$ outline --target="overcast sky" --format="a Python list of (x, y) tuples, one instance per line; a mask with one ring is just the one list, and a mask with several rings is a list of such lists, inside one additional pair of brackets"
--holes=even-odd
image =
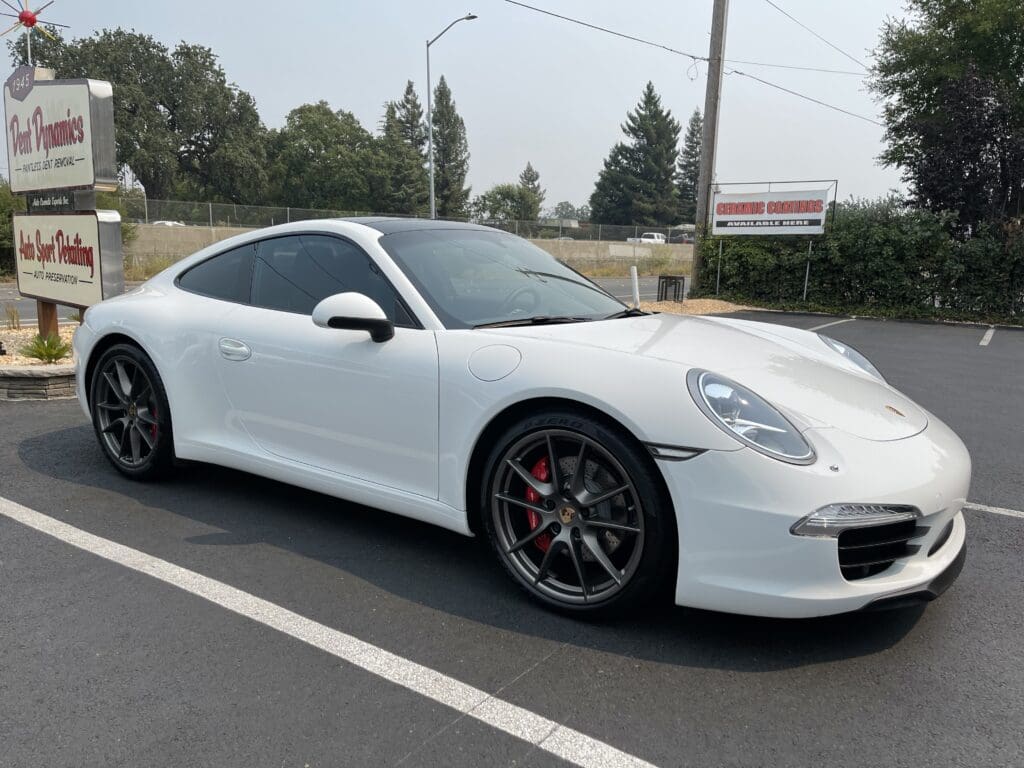
[[(385, 100), (398, 98), (411, 78), (425, 104), (425, 43), (453, 19), (472, 10), (480, 19), (460, 23), (432, 48), (432, 76), (446, 75), (466, 125), (471, 156), (469, 179), (476, 194), (496, 183), (514, 180), (528, 160), (539, 170), (549, 204), (562, 200), (586, 203), (608, 150), (620, 137), (625, 111), (634, 107), (647, 80), (652, 80), (664, 103), (683, 124), (695, 107), (703, 108), (706, 66), (692, 67), (688, 59), (534, 13), (499, 0), (304, 0), (300, 2), (253, 0), (178, 0), (172, 3), (129, 0), (57, 0), (42, 16), (71, 25), (70, 36), (87, 36), (99, 28), (120, 26), (151, 34), (171, 46), (181, 40), (209, 46), (219, 57), (229, 79), (254, 95), (265, 124), (278, 128), (295, 105), (324, 99), (334, 107), (352, 111), (367, 128), (376, 129)], [(900, 185), (898, 171), (877, 166), (883, 129), (864, 121), (834, 112), (734, 74), (724, 78), (717, 177), (720, 182), (839, 178), (839, 197), (880, 195)], [(706, 57), (708, 51), (712, 0), (526, 0), (531, 4)], [(789, 20), (763, 0), (731, 0), (726, 58), (855, 71), (858, 66)], [(866, 64), (885, 16), (903, 14), (900, 0), (775, 0), (777, 5)], [(736, 65), (732, 67), (876, 120), (879, 112), (861, 77)]]

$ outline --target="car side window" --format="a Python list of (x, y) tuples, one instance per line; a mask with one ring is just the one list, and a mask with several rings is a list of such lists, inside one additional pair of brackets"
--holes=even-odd
[(264, 240), (257, 244), (253, 275), (251, 304), (258, 307), (310, 315), (316, 304), (326, 297), (339, 293), (353, 291), (367, 295), (380, 305), (390, 320), (399, 326), (412, 327), (414, 322), (390, 285), (367, 254), (353, 244), (339, 238), (322, 235), (295, 235)]
[(225, 252), (201, 262), (178, 277), (177, 283), (180, 288), (195, 293), (232, 302), (247, 303), (250, 297), (250, 286), (255, 248), (251, 243)]

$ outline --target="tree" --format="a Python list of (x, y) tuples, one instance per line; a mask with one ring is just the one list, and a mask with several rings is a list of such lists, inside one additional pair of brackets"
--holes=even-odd
[(908, 0), (906, 19), (890, 19), (883, 25), (870, 85), (883, 104), (886, 148), (879, 159), (887, 165), (900, 167), (914, 202), (935, 211), (949, 210), (958, 213), (961, 232), (972, 232), (984, 223), (1024, 213), (1024, 84), (1019, 77), (1024, 60), (1024, 2), (1001, 0)]
[(539, 217), (540, 204), (535, 193), (522, 184), (505, 183), (497, 185), (477, 197), (473, 203), (473, 212), (476, 217), (487, 220), (524, 221), (536, 221)]
[[(88, 77), (110, 81), (114, 86), (115, 135), (118, 163), (129, 169), (151, 198), (164, 198), (183, 192), (210, 200), (257, 202), (264, 197), (267, 181), (266, 134), (251, 96), (228, 81), (214, 54), (205, 47), (180, 43), (173, 52), (150, 36), (115, 28), (69, 42), (36, 36), (32, 50), (37, 64), (52, 67), (60, 78)], [(9, 48), (15, 65), (26, 62), (25, 40), (21, 37)]]
[(427, 140), (427, 130), (424, 118), (424, 112), (417, 95), (412, 80), (407, 82), (405, 91), (401, 100), (395, 103), (396, 118), (401, 136), (422, 158), (426, 158)]
[(561, 219), (574, 219), (580, 221), (587, 221), (590, 217), (590, 208), (586, 205), (576, 206), (569, 201), (561, 201), (554, 206), (548, 214), (550, 218)]
[(379, 164), (384, 174), (384, 184), (383, 195), (375, 209), (383, 212), (413, 215), (426, 213), (429, 194), (427, 173), (423, 165), (423, 157), (407, 139), (406, 127), (402, 122), (400, 105), (393, 102), (387, 104), (382, 127), (382, 135), (378, 142)]
[(433, 128), (436, 208), (438, 216), (444, 218), (464, 218), (467, 214), (467, 204), (472, 190), (464, 184), (468, 173), (469, 154), (464, 121), (458, 113), (449, 88), (443, 75), (434, 91)]
[(626, 123), (621, 127), (629, 141), (616, 144), (605, 161), (590, 202), (593, 218), (598, 221), (614, 224), (666, 225), (679, 222), (680, 208), (675, 181), (680, 125), (662, 105), (652, 83), (648, 82), (635, 111), (627, 113)]
[(273, 176), (277, 181), (272, 197), (281, 205), (351, 211), (369, 211), (376, 207), (371, 188), (373, 179), (385, 176), (379, 168), (380, 155), (373, 138), (350, 112), (333, 110), (325, 101), (314, 104), (305, 104), (291, 111), (287, 117), (285, 127), (274, 134), (272, 144)]
[(528, 191), (536, 198), (537, 204), (537, 212), (533, 219), (539, 217), (539, 210), (546, 196), (546, 192), (541, 186), (539, 182), (540, 175), (532, 166), (529, 161), (525, 168), (521, 173), (519, 177), (519, 185)]
[(23, 211), (25, 207), (24, 196), (12, 194), (8, 180), (0, 177), (0, 276), (9, 271), (13, 274), (15, 269), (15, 256), (13, 232), (13, 215), (15, 211)]
[(703, 123), (701, 114), (699, 109), (695, 109), (688, 122), (677, 166), (677, 185), (680, 204), (680, 213), (683, 223), (694, 223), (696, 215), (696, 204), (699, 181), (699, 173)]

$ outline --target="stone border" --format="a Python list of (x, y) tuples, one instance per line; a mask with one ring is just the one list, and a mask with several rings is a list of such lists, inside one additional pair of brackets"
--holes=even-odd
[(42, 366), (0, 366), (0, 401), (65, 399), (76, 396), (75, 383), (75, 367), (72, 363)]

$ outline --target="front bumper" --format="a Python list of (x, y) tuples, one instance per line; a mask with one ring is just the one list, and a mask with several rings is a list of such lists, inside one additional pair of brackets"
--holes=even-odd
[[(831, 428), (808, 430), (819, 459), (809, 467), (785, 464), (748, 449), (733, 451), (710, 451), (687, 461), (659, 463), (674, 503), (679, 539), (679, 562), (675, 601), (681, 605), (743, 614), (793, 618), (821, 616), (858, 610), (881, 601), (928, 591), (943, 573), (959, 573), (955, 563), (963, 554), (966, 534), (962, 509), (966, 502), (971, 472), (970, 458), (960, 439), (934, 416), (926, 430), (910, 438), (888, 442), (868, 441)], [(918, 552), (901, 558), (881, 573), (848, 582), (840, 572), (837, 540), (792, 535), (789, 527), (809, 513), (828, 504), (853, 502), (913, 505), (922, 511), (920, 534), (911, 540)], [(946, 542), (930, 553), (949, 521), (953, 525)]]

